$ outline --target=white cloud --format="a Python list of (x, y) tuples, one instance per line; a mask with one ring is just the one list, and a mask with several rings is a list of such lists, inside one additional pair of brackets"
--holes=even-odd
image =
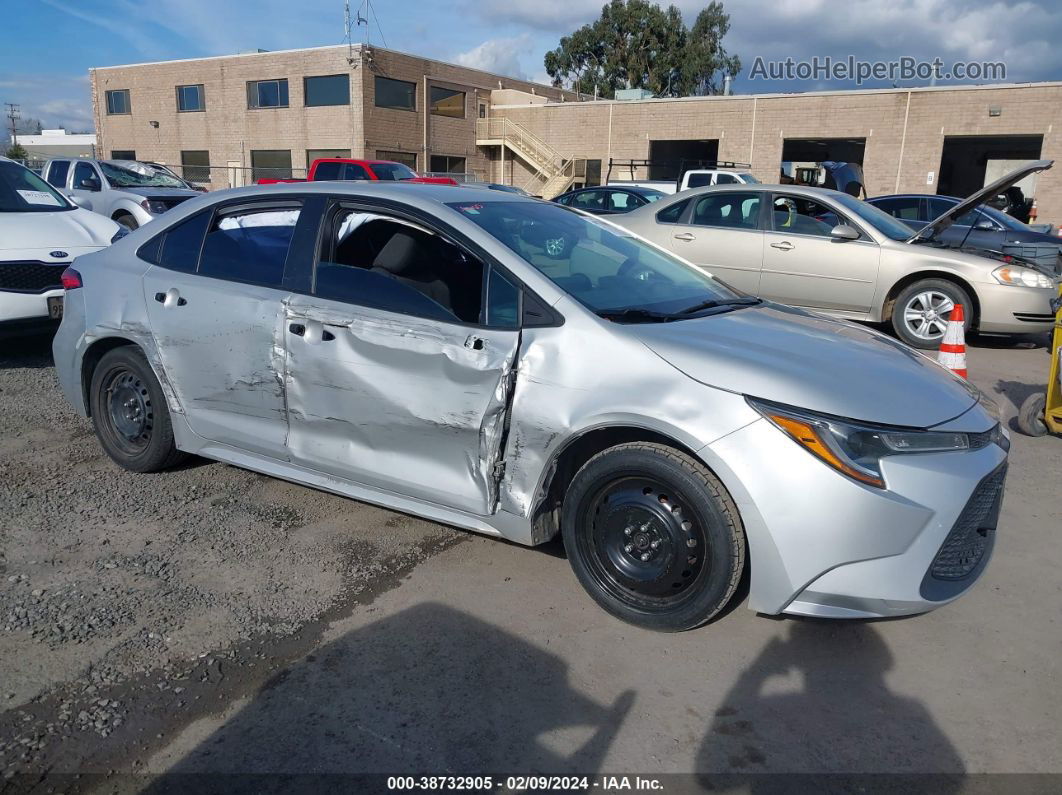
[(525, 33), (515, 37), (490, 39), (468, 51), (454, 56), (453, 61), (460, 65), (493, 73), (527, 80), (527, 74), (521, 64), (521, 56), (530, 54), (532, 50), (532, 41), (530, 35)]

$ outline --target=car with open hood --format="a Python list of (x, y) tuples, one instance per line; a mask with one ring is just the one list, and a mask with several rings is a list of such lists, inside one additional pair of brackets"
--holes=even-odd
[(844, 192), (792, 185), (750, 185), (715, 187), (686, 192), (615, 218), (615, 222), (703, 268), (744, 292), (844, 319), (890, 324), (897, 336), (913, 347), (932, 349), (940, 345), (951, 309), (962, 304), (968, 329), (991, 333), (1035, 333), (1050, 330), (1054, 317), (1049, 303), (1057, 291), (1057, 277), (1044, 269), (1007, 258), (955, 249), (939, 241), (938, 234), (985, 200), (1031, 173), (1052, 167), (1052, 161), (1038, 161), (1017, 170), (950, 208), (919, 232), (875, 206)]
[(104, 248), (127, 231), (114, 222), (80, 208), (30, 170), (8, 158), (0, 157), (0, 333), (15, 330), (35, 330), (55, 323), (61, 315), (63, 307), (62, 273), (75, 257)]
[(105, 453), (133, 473), (163, 470), (191, 453), (519, 543), (540, 544), (560, 534), (575, 575), (598, 605), (628, 622), (658, 630), (685, 630), (710, 620), (732, 600), (746, 570), (750, 576), (749, 607), (755, 611), (843, 618), (904, 615), (933, 609), (960, 596), (979, 578), (991, 555), (1006, 471), (1008, 439), (991, 404), (976, 389), (918, 352), (872, 329), (749, 296), (609, 221), (551, 203), (499, 192), (426, 185), (320, 182), (229, 190), (192, 200), (105, 250), (79, 259), (67, 275), (67, 310), (53, 346), (57, 375), (69, 403), (92, 420)]
[(47, 162), (42, 170), (46, 180), (55, 187), (65, 192), (83, 207), (113, 220), (129, 229), (136, 229), (183, 202), (200, 194), (200, 191), (190, 188), (186, 182), (165, 168), (134, 160), (99, 160), (84, 158), (56, 158)]

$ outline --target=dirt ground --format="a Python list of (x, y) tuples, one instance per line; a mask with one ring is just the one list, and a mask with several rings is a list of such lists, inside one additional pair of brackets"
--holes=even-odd
[[(820, 622), (759, 617), (739, 606), (705, 629), (676, 636), (655, 635), (619, 623), (595, 607), (574, 582), (559, 544), (527, 550), (205, 460), (154, 476), (125, 473), (102, 454), (88, 422), (77, 418), (58, 392), (46, 340), (0, 340), (0, 769), (11, 788), (34, 789), (43, 774), (86, 773), (104, 777), (62, 782), (75, 790), (137, 773), (402, 772), (403, 768), (468, 774), (503, 767), (509, 772), (829, 772), (1062, 773), (1057, 721), (1062, 654), (1060, 562), (1062, 439), (1015, 437), (999, 544), (986, 576), (966, 598), (927, 616), (891, 622)], [(1043, 338), (1020, 341), (981, 340), (970, 356), (971, 380), (998, 397), (1007, 415), (1047, 377)]]

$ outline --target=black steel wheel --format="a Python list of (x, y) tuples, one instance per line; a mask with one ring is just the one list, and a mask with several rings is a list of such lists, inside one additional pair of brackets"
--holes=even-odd
[(176, 449), (167, 406), (158, 381), (140, 350), (132, 346), (124, 346), (105, 353), (94, 370), (89, 395), (91, 413), (97, 435), (106, 453), (124, 468), (139, 472), (157, 471), (173, 465), (185, 456)]
[(720, 483), (702, 464), (675, 450), (658, 444), (632, 443), (612, 447), (589, 460), (574, 477), (563, 502), (562, 531), (569, 560), (582, 585), (602, 607), (625, 621), (655, 630), (678, 631), (695, 627), (713, 618), (731, 599), (744, 566), (745, 540), (736, 508)]

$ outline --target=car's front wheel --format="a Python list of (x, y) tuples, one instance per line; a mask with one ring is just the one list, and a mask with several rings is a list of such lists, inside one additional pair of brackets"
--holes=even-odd
[(118, 223), (130, 230), (136, 230), (139, 225), (135, 217), (129, 214), (122, 214), (113, 219)]
[(177, 449), (166, 403), (161, 387), (142, 352), (133, 346), (123, 346), (105, 353), (93, 372), (89, 394), (91, 414), (97, 435), (105, 452), (122, 467), (137, 472), (155, 472), (179, 463), (186, 455)]
[(745, 563), (745, 536), (737, 510), (722, 484), (703, 464), (672, 448), (655, 443), (628, 443), (609, 448), (590, 459), (575, 475), (563, 500), (562, 533), (567, 555), (576, 576), (592, 598), (607, 611), (621, 619), (652, 630), (679, 631), (694, 628), (710, 620), (727, 605), (738, 585)]
[(892, 310), (892, 326), (897, 336), (910, 346), (922, 349), (937, 349), (942, 342), (951, 311), (960, 303), (964, 308), (964, 331), (969, 332), (974, 317), (974, 305), (968, 293), (954, 282), (941, 279), (922, 279), (904, 288), (897, 297)]

